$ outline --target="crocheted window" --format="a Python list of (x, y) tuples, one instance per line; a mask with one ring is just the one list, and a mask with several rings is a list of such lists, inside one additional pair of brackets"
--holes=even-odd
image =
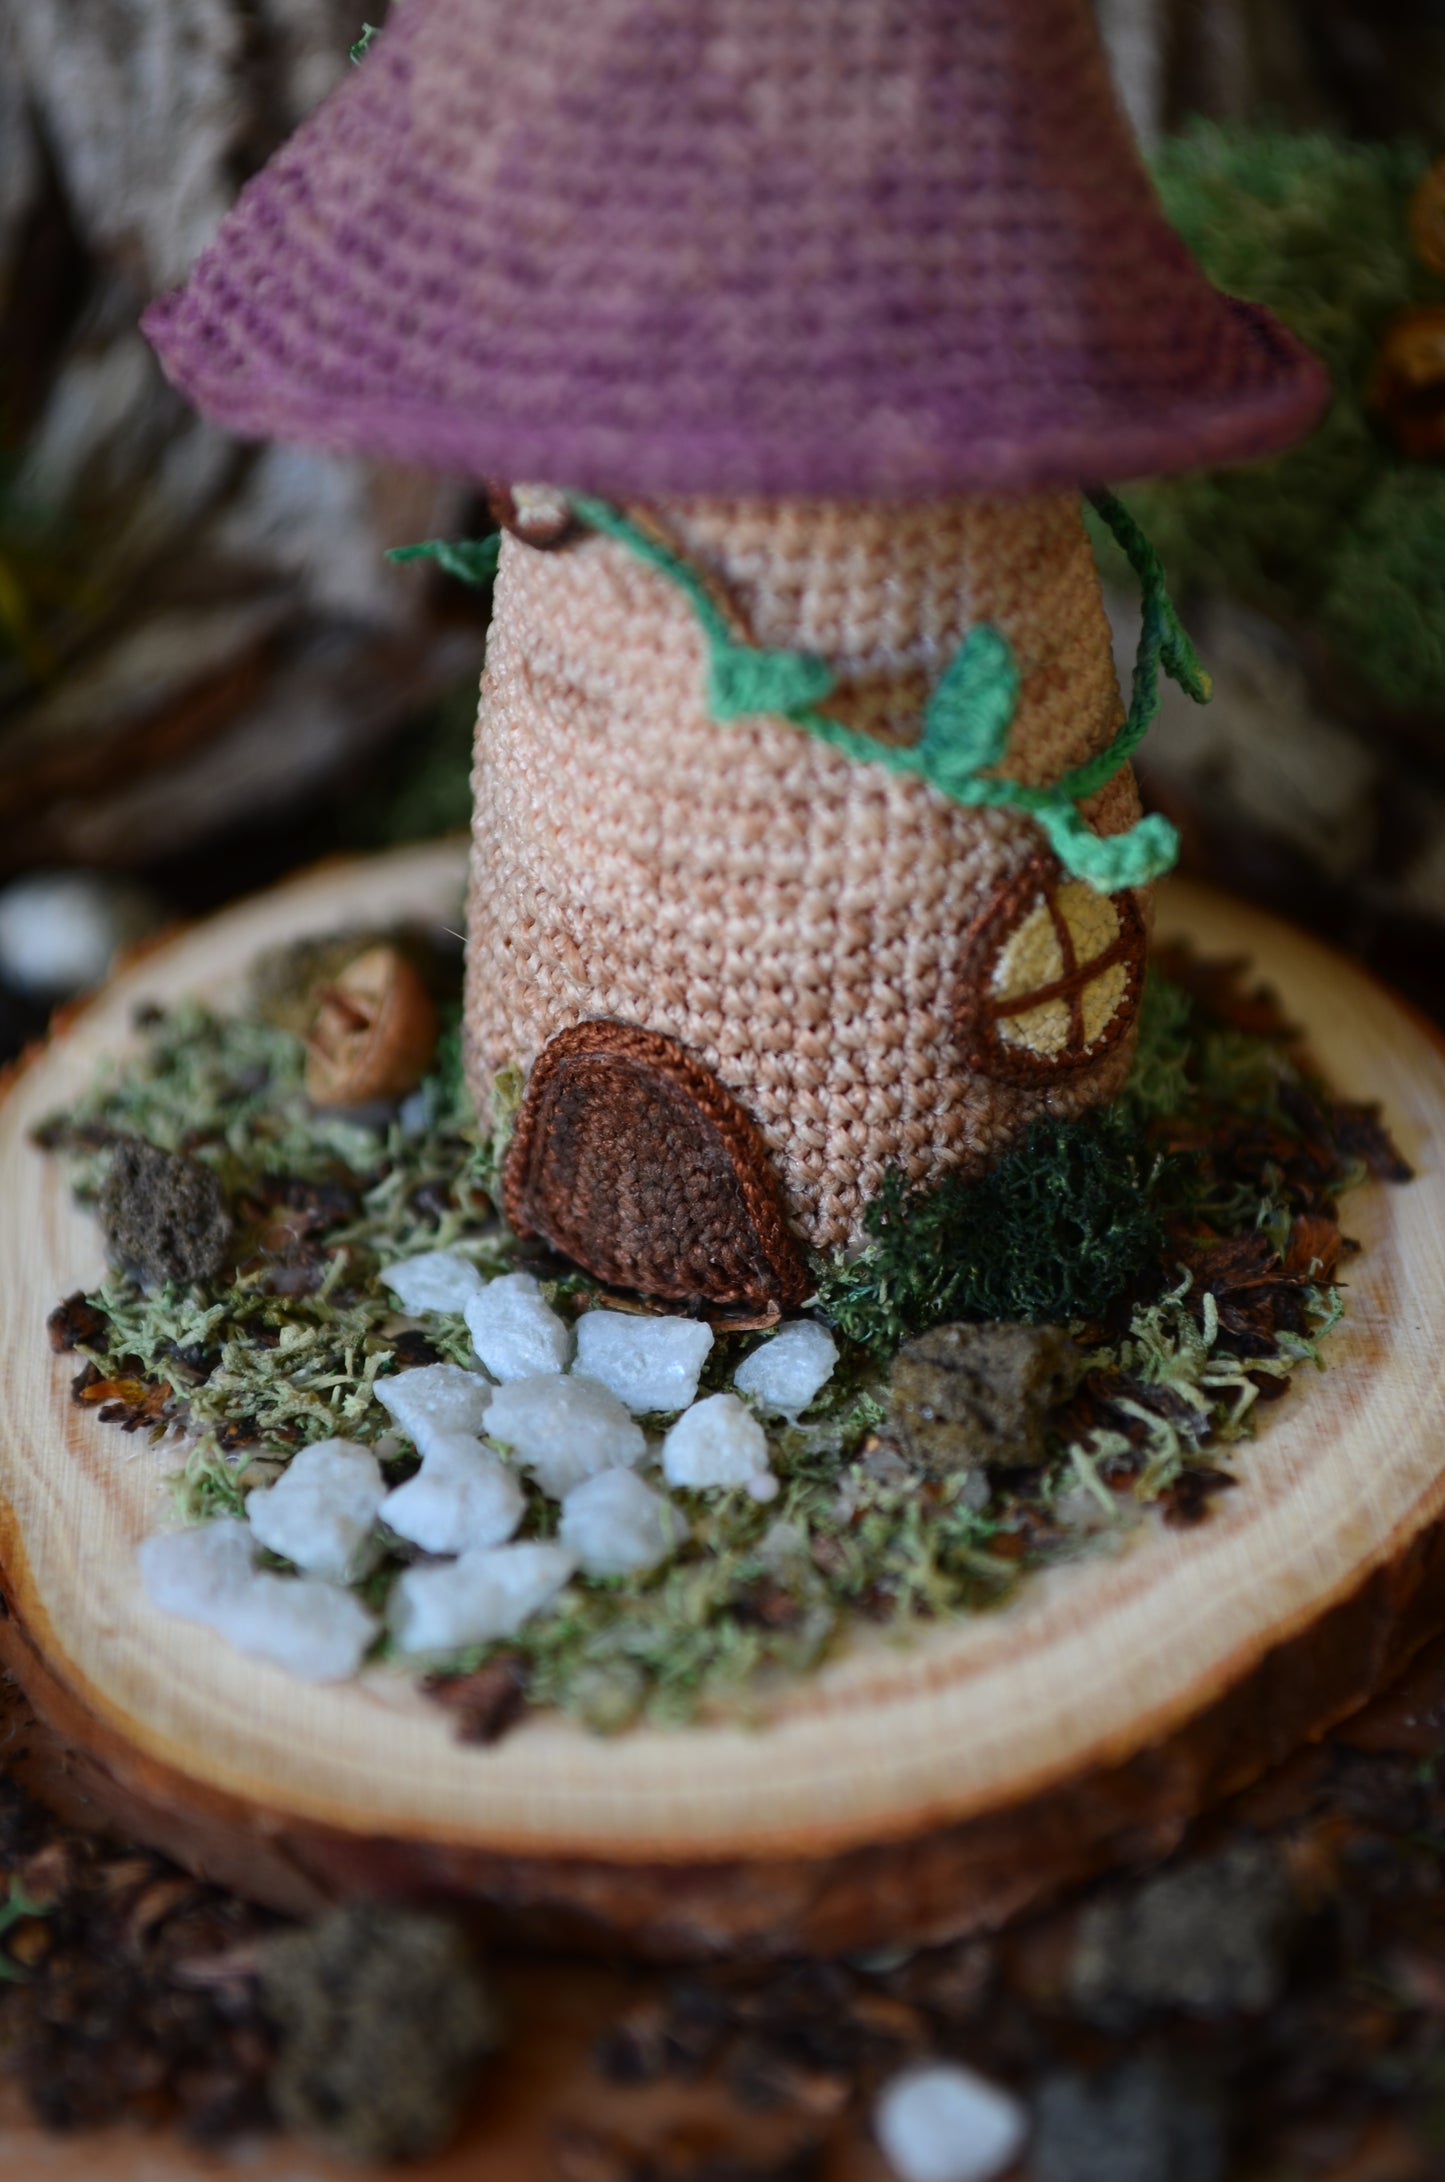
[(1101, 894), (1085, 881), (1069, 877), (1052, 858), (1036, 858), (1011, 880), (975, 926), (965, 967), (964, 1029), (971, 1065), (992, 1076), (1028, 1078), (1061, 1074), (1092, 1066), (1126, 1034), (1137, 1012), (1148, 935), (1133, 893)]

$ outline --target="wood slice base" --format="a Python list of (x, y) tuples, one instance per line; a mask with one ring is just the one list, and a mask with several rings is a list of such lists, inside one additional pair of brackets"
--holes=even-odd
[(69, 1402), (69, 1368), (47, 1350), (42, 1320), (54, 1301), (101, 1272), (96, 1226), (71, 1205), (61, 1168), (28, 1144), (34, 1123), (76, 1098), (103, 1056), (125, 1049), (135, 1005), (199, 992), (224, 1003), (260, 947), (310, 932), (401, 915), (456, 923), (462, 853), (443, 846), (323, 869), (177, 938), (120, 976), (19, 1075), (0, 1111), (0, 1351), (7, 1393), (0, 1425), (1, 1657), (70, 1748), (75, 1799), (234, 1888), (293, 1909), (348, 1892), (462, 1893), (515, 1927), (550, 1936), (593, 1934), (646, 1953), (837, 1951), (944, 1938), (989, 1925), (1115, 1861), (1164, 1853), (1191, 1820), (1380, 1689), (1445, 1618), (1445, 1067), (1430, 1029), (1359, 971), (1293, 930), (1181, 882), (1162, 890), (1158, 926), (1215, 954), (1248, 954), (1280, 992), (1343, 1093), (1380, 1099), (1417, 1181), (1350, 1197), (1349, 1316), (1329, 1341), (1327, 1373), (1302, 1372), (1243, 1456), (1244, 1483), (1194, 1532), (1147, 1520), (1121, 1554), (1035, 1575), (1003, 1610), (929, 1629), (906, 1647), (868, 1631), (813, 1679), (772, 1696), (757, 1727), (707, 1726), (598, 1739), (556, 1717), (536, 1716), (490, 1750), (456, 1745), (447, 1719), (393, 1672), (376, 1668), (344, 1687), (308, 1687), (147, 1606), (134, 1573), (134, 1545), (161, 1520), (172, 1454), (125, 1440)]

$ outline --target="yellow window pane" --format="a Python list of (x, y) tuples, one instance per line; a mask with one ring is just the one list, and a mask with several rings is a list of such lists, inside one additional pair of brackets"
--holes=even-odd
[(1005, 1001), (1023, 997), (1062, 976), (1064, 965), (1058, 938), (1045, 898), (1041, 894), (1034, 906), (1009, 937), (996, 959), (991, 980), (992, 993), (998, 1000)]
[(1009, 1047), (1023, 1050), (1043, 1060), (1062, 1057), (1067, 1051), (1070, 1023), (1070, 1010), (1067, 1000), (1055, 999), (1033, 1009), (997, 1019), (997, 1034), (1001, 1043)]
[(1128, 965), (1121, 962), (1111, 965), (1085, 987), (1081, 995), (1084, 1044), (1091, 1047), (1105, 1031), (1125, 999), (1130, 981)]

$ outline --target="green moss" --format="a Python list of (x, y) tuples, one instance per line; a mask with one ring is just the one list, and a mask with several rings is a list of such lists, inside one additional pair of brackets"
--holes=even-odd
[(1316, 624), (1353, 669), (1398, 703), (1445, 702), (1445, 588), (1440, 583), (1438, 541), (1445, 486), (1438, 471), (1413, 468), (1398, 456), (1364, 406), (1364, 391), (1380, 336), (1392, 317), (1409, 304), (1445, 302), (1445, 287), (1411, 253), (1406, 218), (1409, 199), (1428, 161), (1422, 149), (1404, 144), (1352, 144), (1324, 136), (1260, 132), (1200, 123), (1159, 148), (1154, 169), (1165, 211), (1211, 278), (1228, 293), (1269, 306), (1318, 354), (1331, 373), (1336, 397), (1323, 423), (1305, 443), (1277, 460), (1133, 487), (1126, 497), (1158, 547), (1175, 585), (1215, 589), (1274, 614)]
[(960, 1319), (1066, 1323), (1089, 1315), (1120, 1292), (1159, 1249), (1163, 1229), (1150, 1189), (1150, 1164), (1126, 1115), (1106, 1112), (1071, 1121), (1036, 1121), (1014, 1150), (977, 1180), (952, 1175), (928, 1191), (908, 1191), (895, 1170), (866, 1212), (869, 1243), (855, 1260), (830, 1266), (818, 1284), (818, 1305), (850, 1338), (885, 1353), (930, 1325)]
[(1179, 1111), (1191, 1096), (1190, 1073), (1204, 1035), (1187, 992), (1152, 972), (1146, 980), (1136, 1055), (1127, 1088), (1113, 1108), (1072, 1121), (1038, 1120), (1011, 1153), (979, 1179), (952, 1176), (931, 1189), (910, 1191), (897, 1171), (890, 1172), (865, 1218), (870, 1240), (859, 1255), (819, 1265), (818, 1305), (850, 1338), (881, 1354), (930, 1326), (954, 1319), (1065, 1323), (1097, 1315), (1134, 1279), (1160, 1248), (1165, 1190), (1162, 1158), (1144, 1147), (1149, 1121)]
[(1403, 706), (1445, 698), (1445, 469), (1423, 466), (1390, 471), (1364, 500), (1337, 545), (1320, 612), (1336, 644), (1386, 697)]
[[(862, 1616), (903, 1636), (921, 1621), (994, 1607), (1029, 1570), (1106, 1543), (1197, 1464), (1201, 1451), (1250, 1431), (1259, 1386), (1309, 1360), (1338, 1307), (1328, 1288), (1298, 1287), (1289, 1327), (1241, 1348), (1159, 1245), (1162, 1235), (1267, 1233), (1282, 1249), (1300, 1200), (1284, 1168), (1290, 1105), (1309, 1089), (1281, 1042), (1211, 1022), (1177, 986), (1150, 976), (1131, 1082), (1115, 1111), (1072, 1124), (1046, 1123), (990, 1176), (916, 1199), (891, 1184), (861, 1260), (824, 1269), (819, 1301), (840, 1332), (840, 1364), (819, 1399), (798, 1423), (767, 1428), (781, 1498), (764, 1509), (745, 1493), (676, 1495), (690, 1529), (673, 1561), (644, 1578), (573, 1581), (556, 1605), (501, 1648), (524, 1655), (531, 1703), (562, 1708), (600, 1731), (715, 1712), (747, 1716), (770, 1681), (807, 1672)], [(380, 1277), (383, 1266), (423, 1248), (458, 1248), (492, 1273), (513, 1264), (513, 1244), (485, 1195), (517, 1085), (505, 1082), (484, 1127), (467, 1106), (454, 1014), (433, 1073), (400, 1120), (374, 1130), (313, 1112), (304, 1098), (301, 1044), (289, 1030), (188, 1005), (149, 1024), (140, 1048), (46, 1135), (92, 1198), (117, 1135), (185, 1149), (221, 1175), (242, 1239), (235, 1273), (150, 1293), (117, 1272), (72, 1317), (77, 1353), (115, 1394), (115, 1421), (190, 1435), (177, 1492), (191, 1518), (241, 1512), (245, 1464), (336, 1434), (373, 1442), (394, 1428), (374, 1394), (378, 1377), (426, 1358)], [(889, 1354), (908, 1332), (960, 1312), (1093, 1320), (1091, 1365), (1120, 1391), (1090, 1422), (1059, 1427), (1033, 1472), (937, 1482), (898, 1472), (875, 1439), (887, 1409)], [(726, 1386), (758, 1335), (721, 1333), (708, 1360), (705, 1388)], [(438, 1314), (424, 1322), (427, 1354), (471, 1362), (465, 1322)], [(528, 1482), (520, 1537), (553, 1536), (558, 1511)], [(544, 1291), (567, 1314), (596, 1283), (558, 1267)], [(395, 1555), (366, 1577), (364, 1596), (379, 1610), (405, 1562)], [(1096, 1323), (1107, 1295), (1128, 1291), (1107, 1328)], [(433, 1664), (461, 1670), (487, 1659), (486, 1649)], [(305, 1230), (294, 1249), (285, 1220), (271, 1224), (278, 1205)], [(397, 1479), (415, 1460), (406, 1450), (388, 1466)], [(164, 1390), (161, 1414), (138, 1394)]]

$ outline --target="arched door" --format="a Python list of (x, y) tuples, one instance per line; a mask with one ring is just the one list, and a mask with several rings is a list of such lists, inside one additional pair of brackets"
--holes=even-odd
[(806, 1260), (784, 1217), (778, 1184), (756, 1126), (705, 1066), (683, 1047), (660, 1033), (594, 1020), (554, 1036), (533, 1069), (504, 1172), (504, 1206), (510, 1224), (522, 1236), (537, 1236), (608, 1284), (667, 1299), (760, 1309), (795, 1306), (808, 1291)]

